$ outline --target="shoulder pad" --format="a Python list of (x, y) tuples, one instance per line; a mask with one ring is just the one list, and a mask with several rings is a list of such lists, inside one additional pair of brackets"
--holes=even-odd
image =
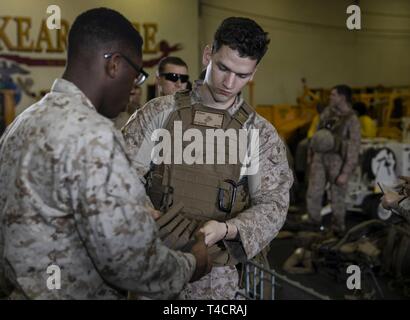
[(255, 113), (255, 110), (246, 102), (244, 100), (241, 106), (238, 110), (233, 116), (234, 119), (239, 122), (240, 126), (244, 126), (243, 125), (251, 115)]
[(188, 89), (184, 89), (186, 90), (182, 90), (175, 93), (174, 96), (177, 108), (178, 109), (184, 108), (185, 107), (189, 107), (191, 104), (191, 97), (190, 92), (192, 92)]

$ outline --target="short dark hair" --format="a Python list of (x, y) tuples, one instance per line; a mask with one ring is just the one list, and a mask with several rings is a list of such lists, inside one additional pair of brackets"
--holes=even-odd
[(224, 20), (215, 33), (212, 49), (213, 53), (217, 52), (223, 45), (229, 46), (230, 49), (239, 51), (239, 57), (248, 57), (259, 62), (267, 51), (270, 40), (268, 37), (268, 33), (263, 30), (255, 21), (247, 18), (239, 17), (231, 17)]
[(174, 65), (186, 67), (188, 70), (188, 67), (184, 60), (181, 59), (181, 58), (174, 56), (168, 56), (161, 59), (158, 66), (158, 71), (160, 74), (163, 73), (167, 64), (172, 64)]
[(142, 48), (143, 40), (141, 36), (131, 23), (121, 14), (114, 10), (106, 8), (95, 8), (84, 12), (76, 18), (69, 32), (68, 41), (68, 51), (67, 56), (69, 60), (85, 53), (91, 49), (98, 49), (101, 45), (110, 44), (117, 44), (118, 47), (130, 50), (136, 52), (138, 56), (142, 56)]
[(346, 100), (349, 104), (352, 104), (352, 90), (349, 86), (345, 85), (338, 85), (332, 88), (336, 90), (339, 95), (341, 95), (345, 96)]

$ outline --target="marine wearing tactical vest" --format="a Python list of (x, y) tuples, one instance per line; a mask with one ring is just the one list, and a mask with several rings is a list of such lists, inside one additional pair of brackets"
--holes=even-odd
[[(183, 160), (181, 164), (168, 164), (152, 165), (151, 169), (146, 176), (146, 190), (155, 208), (166, 214), (158, 221), (161, 238), (167, 243), (177, 249), (187, 244), (196, 230), (206, 221), (213, 220), (221, 222), (226, 221), (245, 209), (249, 204), (249, 191), (246, 177), (241, 178), (241, 170), (244, 162), (243, 155), (239, 151), (239, 135), (239, 131), (245, 122), (254, 115), (254, 111), (245, 101), (234, 115), (230, 115), (227, 110), (217, 110), (197, 103), (192, 106), (189, 89), (175, 93), (176, 110), (171, 113), (164, 128), (173, 135), (175, 121), (182, 121), (181, 138), (186, 130), (197, 129), (205, 138), (207, 134), (206, 130), (213, 129), (221, 130), (225, 133), (229, 130), (234, 130), (235, 135), (230, 135), (229, 143), (224, 142), (224, 149), (222, 150), (215, 143), (211, 157), (207, 152), (206, 143), (211, 143), (204, 138), (203, 154), (195, 155), (202, 159), (204, 163), (206, 159), (212, 159), (214, 164), (188, 164)], [(226, 246), (221, 243), (217, 244), (219, 248), (213, 255), (213, 265), (233, 265), (246, 260), (246, 255), (238, 241), (229, 241), (230, 245)], [(230, 165), (228, 161), (232, 155), (232, 151), (243, 158)], [(225, 164), (217, 164), (218, 151), (222, 151), (224, 155)], [(183, 149), (191, 142), (183, 141)], [(232, 142), (236, 147), (233, 151)], [(172, 147), (172, 156), (175, 151)]]
[[(147, 190), (156, 208), (164, 212), (158, 223), (160, 236), (167, 245), (180, 246), (196, 229), (205, 236), (204, 241), (213, 255), (214, 266), (209, 274), (195, 282), (187, 284), (180, 296), (190, 299), (235, 299), (238, 290), (239, 278), (236, 262), (253, 258), (266, 248), (282, 227), (285, 220), (289, 202), (289, 192), (293, 179), (286, 156), (286, 147), (273, 126), (250, 108), (243, 100), (240, 93), (254, 76), (258, 64), (268, 49), (269, 40), (265, 31), (252, 19), (237, 17), (231, 17), (224, 20), (215, 33), (213, 42), (204, 48), (202, 63), (206, 68), (204, 82), (196, 82), (189, 97), (186, 93), (156, 98), (150, 101), (134, 115), (122, 130), (131, 160), (137, 169), (147, 180)], [(241, 128), (248, 130), (247, 154), (231, 162), (229, 158), (230, 153), (243, 154), (225, 147), (211, 151), (216, 143), (197, 139), (209, 130), (213, 130), (237, 137), (238, 130), (241, 142)], [(177, 128), (173, 141), (182, 140), (181, 134), (186, 132), (185, 139), (195, 138), (192, 143), (181, 141), (170, 152), (179, 155), (183, 146), (184, 162), (170, 160), (167, 153), (165, 159), (155, 146), (154, 139), (163, 137), (160, 145), (170, 144), (168, 140)], [(224, 164), (210, 164), (209, 159), (221, 158), (226, 155)], [(241, 172), (243, 162), (251, 165)], [(198, 152), (193, 157), (189, 150)], [(205, 147), (196, 149), (197, 144)], [(161, 158), (166, 161), (160, 166)], [(150, 165), (152, 161), (159, 166)], [(253, 137), (259, 139), (254, 143)], [(202, 161), (194, 162), (195, 158)]]
[(359, 158), (361, 134), (359, 121), (352, 109), (352, 91), (347, 85), (339, 85), (332, 88), (329, 100), (329, 106), (321, 113), (320, 118), (319, 129), (311, 139), (311, 148), (313, 152), (312, 160), (309, 175), (309, 182), (306, 201), (308, 213), (310, 217), (310, 221), (317, 229), (321, 229), (321, 213), (323, 196), (327, 184), (330, 185), (332, 216), (332, 229), (336, 234), (341, 236), (345, 231), (345, 197), (349, 178), (353, 173), (358, 163)]
[(335, 112), (331, 107), (329, 110), (329, 114), (325, 119), (321, 119), (319, 125), (318, 129), (312, 137), (310, 142), (310, 146), (314, 152), (323, 153), (335, 153), (342, 154), (343, 152), (342, 148), (343, 142), (345, 135), (345, 124), (354, 114), (353, 110), (342, 115)]

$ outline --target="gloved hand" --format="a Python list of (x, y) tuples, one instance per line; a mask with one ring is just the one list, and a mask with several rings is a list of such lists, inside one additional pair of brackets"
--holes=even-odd
[(189, 282), (193, 282), (198, 280), (210, 272), (212, 268), (211, 260), (206, 246), (204, 240), (204, 235), (201, 233), (196, 233), (195, 237), (195, 241), (189, 253), (193, 254), (196, 260), (196, 268)]
[(198, 227), (198, 222), (184, 217), (183, 215), (179, 213), (183, 208), (183, 203), (178, 203), (170, 208), (168, 212), (164, 214), (156, 220), (159, 231), (159, 236), (160, 238), (166, 246), (174, 250), (189, 251), (192, 246), (194, 242), (193, 238), (194, 234)]
[(229, 225), (224, 222), (218, 222), (214, 220), (207, 221), (204, 225), (204, 226), (198, 231), (203, 233), (205, 237), (205, 244), (209, 247), (221, 240), (225, 238), (228, 233), (228, 226)]

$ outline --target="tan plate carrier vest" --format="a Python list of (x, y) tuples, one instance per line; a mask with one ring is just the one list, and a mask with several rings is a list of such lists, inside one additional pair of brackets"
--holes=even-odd
[[(333, 148), (327, 152), (333, 153), (337, 153), (343, 156), (344, 151), (342, 150), (343, 142), (346, 138), (344, 135), (345, 127), (346, 122), (354, 115), (354, 111), (352, 110), (344, 115), (338, 115), (334, 112), (330, 112), (330, 113), (326, 119), (322, 119), (320, 120), (317, 132), (314, 134), (320, 134), (319, 132), (323, 130), (328, 130), (332, 134), (333, 138)], [(313, 150), (320, 153), (321, 152), (315, 150), (314, 146), (312, 146)], [(312, 136), (312, 141), (314, 138)]]
[[(249, 194), (247, 178), (240, 180), (240, 173), (243, 161), (239, 161), (239, 152), (236, 164), (229, 164), (229, 144), (226, 138), (225, 140), (225, 164), (216, 164), (216, 153), (218, 149), (213, 140), (214, 146), (214, 164), (206, 164), (206, 129), (234, 130), (238, 138), (238, 131), (254, 112), (252, 108), (244, 102), (235, 114), (231, 116), (227, 110), (219, 110), (198, 104), (191, 105), (190, 91), (186, 90), (175, 94), (176, 110), (172, 112), (165, 123), (165, 127), (171, 135), (171, 141), (174, 142), (174, 121), (182, 121), (182, 134), (189, 129), (197, 129), (202, 133), (203, 141), (203, 164), (186, 164), (183, 159), (181, 164), (151, 164), (151, 169), (146, 176), (147, 181), (146, 190), (155, 208), (165, 213), (174, 204), (184, 204), (180, 213), (185, 217), (196, 220), (202, 224), (207, 221), (214, 220), (222, 222), (234, 217), (249, 206)], [(228, 251), (221, 241), (218, 245), (222, 250), (213, 261), (214, 265), (234, 265), (241, 262), (232, 257), (239, 255)], [(193, 141), (182, 141), (182, 150)], [(174, 146), (172, 143), (172, 157), (170, 162), (174, 163)], [(242, 247), (242, 252), (239, 256), (246, 256)]]

